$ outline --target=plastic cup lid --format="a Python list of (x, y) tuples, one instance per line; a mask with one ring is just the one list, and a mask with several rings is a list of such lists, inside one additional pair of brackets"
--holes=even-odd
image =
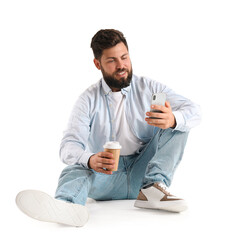
[(121, 149), (121, 146), (119, 142), (115, 141), (109, 141), (111, 142), (106, 142), (104, 146), (103, 147), (107, 149)]

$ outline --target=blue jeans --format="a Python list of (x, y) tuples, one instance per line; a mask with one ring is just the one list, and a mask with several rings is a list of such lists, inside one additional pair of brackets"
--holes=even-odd
[(182, 158), (188, 135), (188, 132), (172, 131), (172, 129), (167, 129), (165, 130), (159, 129), (153, 138), (141, 149), (136, 154), (127, 156), (120, 156), (118, 170), (111, 175), (108, 175), (94, 171), (93, 169), (89, 169), (79, 165), (75, 165), (67, 166), (61, 173), (55, 197), (57, 199), (85, 205), (88, 196), (89, 197), (98, 200), (136, 199), (141, 188), (152, 183), (162, 181), (168, 186), (170, 186), (175, 170)]

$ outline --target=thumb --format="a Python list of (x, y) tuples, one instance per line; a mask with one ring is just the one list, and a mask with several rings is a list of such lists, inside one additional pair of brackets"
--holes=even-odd
[(169, 102), (167, 101), (166, 100), (165, 105), (166, 107), (171, 109), (171, 106)]

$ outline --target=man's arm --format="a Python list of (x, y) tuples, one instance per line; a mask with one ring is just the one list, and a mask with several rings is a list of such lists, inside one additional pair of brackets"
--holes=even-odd
[[(174, 128), (174, 129), (179, 131), (186, 132), (188, 131), (199, 124), (201, 120), (201, 109), (199, 105), (184, 97), (183, 96), (176, 93), (171, 89), (167, 87), (167, 86), (155, 81), (151, 80), (150, 82), (149, 80), (149, 88), (151, 89), (152, 93), (157, 93), (161, 92), (166, 93), (167, 99), (167, 103), (160, 109), (160, 106), (154, 106), (154, 109), (160, 110), (167, 114), (166, 118), (164, 123), (159, 120), (154, 121), (151, 125), (158, 124), (164, 129), (169, 127)], [(161, 117), (162, 119), (165, 115), (156, 115), (156, 117)], [(148, 113), (147, 117), (151, 116), (149, 112)], [(149, 120), (151, 124), (151, 122), (153, 121)]]
[(87, 101), (86, 97), (80, 96), (73, 108), (68, 124), (67, 128), (63, 135), (60, 148), (60, 157), (62, 161), (68, 165), (80, 164), (88, 168), (87, 163), (89, 159), (94, 153), (90, 153), (86, 151), (86, 147), (88, 139), (90, 132), (90, 123), (89, 110), (90, 106), (89, 105), (89, 101)]
[(107, 174), (112, 174), (112, 172), (107, 169), (114, 169), (114, 160), (112, 154), (107, 152), (91, 153), (87, 152), (86, 149), (87, 144), (90, 133), (90, 126), (91, 122), (89, 114), (90, 110), (89, 101), (84, 97), (80, 97), (74, 106), (68, 125), (67, 129), (64, 133), (60, 149), (60, 157), (62, 161), (68, 165), (72, 165), (77, 164), (83, 165), (85, 167), (94, 169), (95, 171)]

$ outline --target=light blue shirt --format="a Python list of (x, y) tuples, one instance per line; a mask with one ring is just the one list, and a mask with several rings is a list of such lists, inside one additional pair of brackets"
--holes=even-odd
[[(90, 156), (103, 150), (103, 145), (108, 141), (117, 141), (116, 136), (116, 127), (113, 120), (114, 107), (111, 96), (112, 91), (103, 79), (102, 79), (81, 94), (74, 106), (66, 131), (64, 133), (60, 149), (60, 157), (62, 161), (68, 165), (80, 164), (86, 167)], [(183, 96), (177, 94), (172, 90), (166, 86), (154, 80), (144, 77), (140, 77), (133, 75), (131, 83), (128, 87), (121, 89), (121, 91), (125, 98), (124, 105), (125, 113), (127, 121), (132, 132), (141, 142), (141, 145), (147, 144), (157, 131), (157, 127), (150, 126), (145, 120), (146, 112), (150, 111), (151, 99), (152, 94), (162, 92), (166, 93), (167, 97), (166, 101), (169, 101), (176, 120), (176, 128), (172, 131), (180, 131), (184, 132), (188, 131), (193, 127), (199, 124), (201, 117), (201, 111), (199, 106)]]

